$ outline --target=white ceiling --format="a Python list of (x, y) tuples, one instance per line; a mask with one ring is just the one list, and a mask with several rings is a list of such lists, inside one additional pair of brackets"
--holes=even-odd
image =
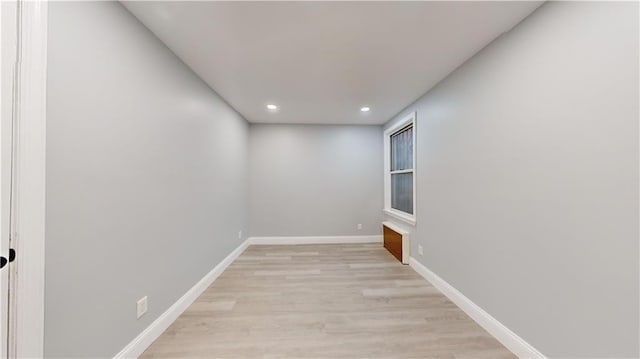
[[(507, 31), (537, 8), (542, 2), (235, 2), (151, 2), (124, 2), (125, 6), (203, 79), (250, 122), (279, 123), (352, 124), (383, 124), (502, 33)], [(265, 108), (268, 103), (278, 104), (279, 109), (273, 113)], [(371, 107), (370, 113), (360, 113), (361, 106)]]

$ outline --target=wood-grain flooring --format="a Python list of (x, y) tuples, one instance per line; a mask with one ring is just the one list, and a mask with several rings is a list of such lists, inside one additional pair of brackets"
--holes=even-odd
[(379, 244), (330, 244), (326, 245), (251, 246), (144, 352), (143, 358), (440, 358), (516, 358), (512, 354), (429, 283), (407, 266), (401, 264)]

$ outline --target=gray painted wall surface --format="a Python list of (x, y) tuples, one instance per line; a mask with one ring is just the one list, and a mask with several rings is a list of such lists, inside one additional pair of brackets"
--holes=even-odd
[[(48, 113), (47, 125), (46, 296), (45, 353), (47, 357), (112, 357), (241, 243), (236, 234), (248, 226), (248, 124), (118, 3), (111, 2), (69, 3), (51, 2), (49, 6)], [(149, 312), (136, 321), (136, 301), (145, 295), (149, 297)]]
[[(382, 131), (381, 126), (332, 126), (296, 125), (267, 125), (251, 124), (250, 129), (250, 202), (251, 236), (331, 236), (380, 234), (383, 202), (383, 184)], [(363, 225), (362, 230), (356, 230), (359, 223)]]
[[(638, 159), (638, 75), (638, 3), (547, 3), (506, 35), (494, 42), (395, 118), (417, 110), (417, 226), (413, 230), (412, 255), (546, 355), (553, 358), (638, 357)], [(424, 246), (424, 256), (418, 255), (417, 245)]]

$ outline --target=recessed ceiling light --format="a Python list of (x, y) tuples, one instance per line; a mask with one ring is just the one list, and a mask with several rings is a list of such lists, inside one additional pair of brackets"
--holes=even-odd
[(278, 106), (273, 104), (268, 104), (266, 107), (270, 110), (277, 110), (278, 108)]
[(369, 112), (370, 110), (370, 108), (368, 107), (363, 107), (359, 110), (362, 112)]

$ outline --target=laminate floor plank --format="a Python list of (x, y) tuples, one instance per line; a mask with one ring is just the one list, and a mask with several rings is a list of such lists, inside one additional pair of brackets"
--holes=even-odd
[(512, 359), (516, 357), (430, 284), (411, 269), (399, 262), (379, 244), (287, 245), (251, 245), (143, 354), (142, 358), (409, 358), (457, 359), (470, 358)]

